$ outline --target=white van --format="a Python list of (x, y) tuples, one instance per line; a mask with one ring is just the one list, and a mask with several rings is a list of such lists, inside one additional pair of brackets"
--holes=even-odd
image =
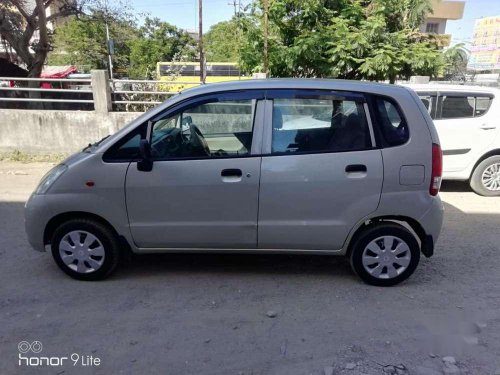
[(443, 152), (443, 179), (469, 181), (470, 185), (475, 192), (484, 196), (500, 196), (500, 90), (495, 88), (471, 86), (449, 85), (410, 85), (417, 93), (428, 110), (438, 132)]

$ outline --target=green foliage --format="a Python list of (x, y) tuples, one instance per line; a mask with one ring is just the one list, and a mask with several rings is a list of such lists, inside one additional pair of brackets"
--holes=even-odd
[(130, 44), (130, 63), (129, 74), (131, 78), (154, 78), (156, 70), (157, 63), (175, 60), (180, 60), (191, 61), (195, 58), (196, 52), (196, 42), (190, 37), (188, 33), (176, 27), (165, 22), (161, 22), (158, 18), (146, 18), (144, 24), (139, 30), (137, 37), (132, 40)]
[(449, 48), (447, 48), (444, 52), (445, 68), (444, 77), (446, 80), (459, 81), (465, 81), (466, 79), (468, 59), (468, 54), (464, 47), (464, 44), (461, 43)]
[[(106, 41), (106, 31), (104, 15), (99, 12), (77, 18), (72, 18), (56, 29), (55, 36), (55, 47), (53, 52), (49, 56), (48, 63), (54, 65), (86, 65), (92, 68), (106, 69), (108, 65), (108, 55)], [(110, 37), (114, 40), (115, 52), (113, 56), (113, 64), (116, 71), (123, 71), (128, 67), (130, 51), (130, 41), (137, 36), (137, 31), (133, 22), (125, 19), (108, 19), (110, 33)]]
[(212, 26), (204, 36), (204, 44), (206, 56), (208, 62), (238, 62), (240, 58), (240, 50), (243, 36), (243, 32), (237, 17), (231, 19), (233, 20), (220, 22)]
[[(437, 38), (418, 32), (419, 26), (431, 8), (427, 0), (271, 0), (269, 10), (269, 68), (272, 76), (318, 77), (331, 77), (355, 79), (383, 80), (388, 79), (392, 82), (399, 76), (405, 78), (415, 74), (436, 75), (441, 73), (445, 65), (443, 54), (439, 51)], [(250, 32), (245, 34), (241, 55), (243, 61), (242, 66), (246, 71), (257, 71), (261, 69), (262, 33), (262, 5), (259, 1), (254, 7), (245, 21), (253, 26)]]

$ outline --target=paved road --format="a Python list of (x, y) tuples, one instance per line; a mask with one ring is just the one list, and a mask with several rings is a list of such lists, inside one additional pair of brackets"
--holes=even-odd
[[(478, 197), (463, 184), (446, 184), (442, 194), (446, 207), (445, 225), (434, 258), (423, 258), (417, 271), (408, 282), (393, 288), (377, 288), (362, 284), (352, 273), (344, 259), (306, 256), (218, 255), (171, 255), (138, 257), (133, 264), (122, 268), (109, 281), (92, 283), (74, 281), (58, 270), (49, 255), (32, 251), (25, 238), (22, 215), (24, 201), (48, 166), (44, 164), (25, 165), (2, 162), (0, 170), (0, 374), (29, 373), (71, 374), (75, 373), (174, 374), (324, 374), (333, 370), (335, 374), (383, 374), (385, 366), (403, 365), (400, 370), (387, 366), (384, 371), (414, 374), (440, 374), (445, 370), (473, 374), (494, 374), (500, 365), (500, 199)], [(68, 356), (72, 353), (101, 359), (98, 367), (73, 366), (71, 361), (63, 360), (63, 366), (32, 369), (18, 366), (18, 343), (23, 340), (30, 342), (37, 340), (44, 344), (42, 354), (49, 357)], [(442, 359), (453, 355), (457, 365), (445, 365)], [(269, 309), (277, 313), (273, 319), (267, 316)]]

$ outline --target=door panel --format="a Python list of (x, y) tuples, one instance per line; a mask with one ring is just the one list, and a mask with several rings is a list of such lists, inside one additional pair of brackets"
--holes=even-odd
[(476, 101), (476, 95), (472, 94), (460, 96), (457, 94), (439, 97), (438, 111), (439, 111), (437, 118), (434, 122), (439, 136), (443, 153), (443, 172), (456, 172), (465, 169), (470, 163), (474, 162), (493, 141), (492, 132), (488, 127), (490, 125), (495, 127), (488, 115), (484, 114), (477, 116), (480, 112), (479, 105)]
[(257, 215), (261, 157), (255, 150), (259, 149), (262, 141), (262, 107), (257, 99), (264, 96), (261, 91), (215, 93), (195, 99), (191, 102), (156, 117), (148, 123), (154, 161), (152, 171), (144, 173), (137, 170), (137, 163), (130, 163), (126, 179), (126, 200), (131, 231), (135, 244), (141, 248), (255, 248), (257, 244)]
[[(156, 161), (151, 172), (146, 173), (138, 171), (135, 162), (130, 165), (126, 180), (126, 196), (131, 232), (137, 246), (143, 248), (255, 248), (257, 241), (257, 208), (261, 157), (249, 157), (248, 158)], [(221, 175), (222, 170), (239, 169), (243, 173), (240, 179)]]
[[(369, 150), (352, 152), (262, 157), (261, 184), (259, 203), (259, 248), (322, 249), (334, 250), (341, 248), (349, 232), (357, 222), (377, 208), (382, 187), (383, 173), (381, 150)], [(345, 168), (351, 165), (366, 165), (366, 172), (356, 170), (347, 173)]]
[(278, 249), (340, 250), (349, 232), (358, 221), (378, 208), (383, 179), (383, 169), (381, 151), (372, 148), (371, 126), (366, 115), (366, 103), (363, 95), (358, 93), (301, 90), (297, 91), (268, 92), (268, 103), (266, 108), (265, 135), (263, 143), (269, 156), (263, 156), (262, 160), (259, 202), (258, 239), (259, 248)]

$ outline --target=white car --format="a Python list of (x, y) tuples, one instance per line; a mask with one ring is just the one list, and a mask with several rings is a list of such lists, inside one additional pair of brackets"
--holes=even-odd
[(443, 179), (469, 181), (470, 185), (475, 192), (484, 196), (500, 196), (500, 90), (495, 88), (471, 86), (449, 85), (409, 85), (417, 93), (429, 112), (438, 132), (443, 152)]

